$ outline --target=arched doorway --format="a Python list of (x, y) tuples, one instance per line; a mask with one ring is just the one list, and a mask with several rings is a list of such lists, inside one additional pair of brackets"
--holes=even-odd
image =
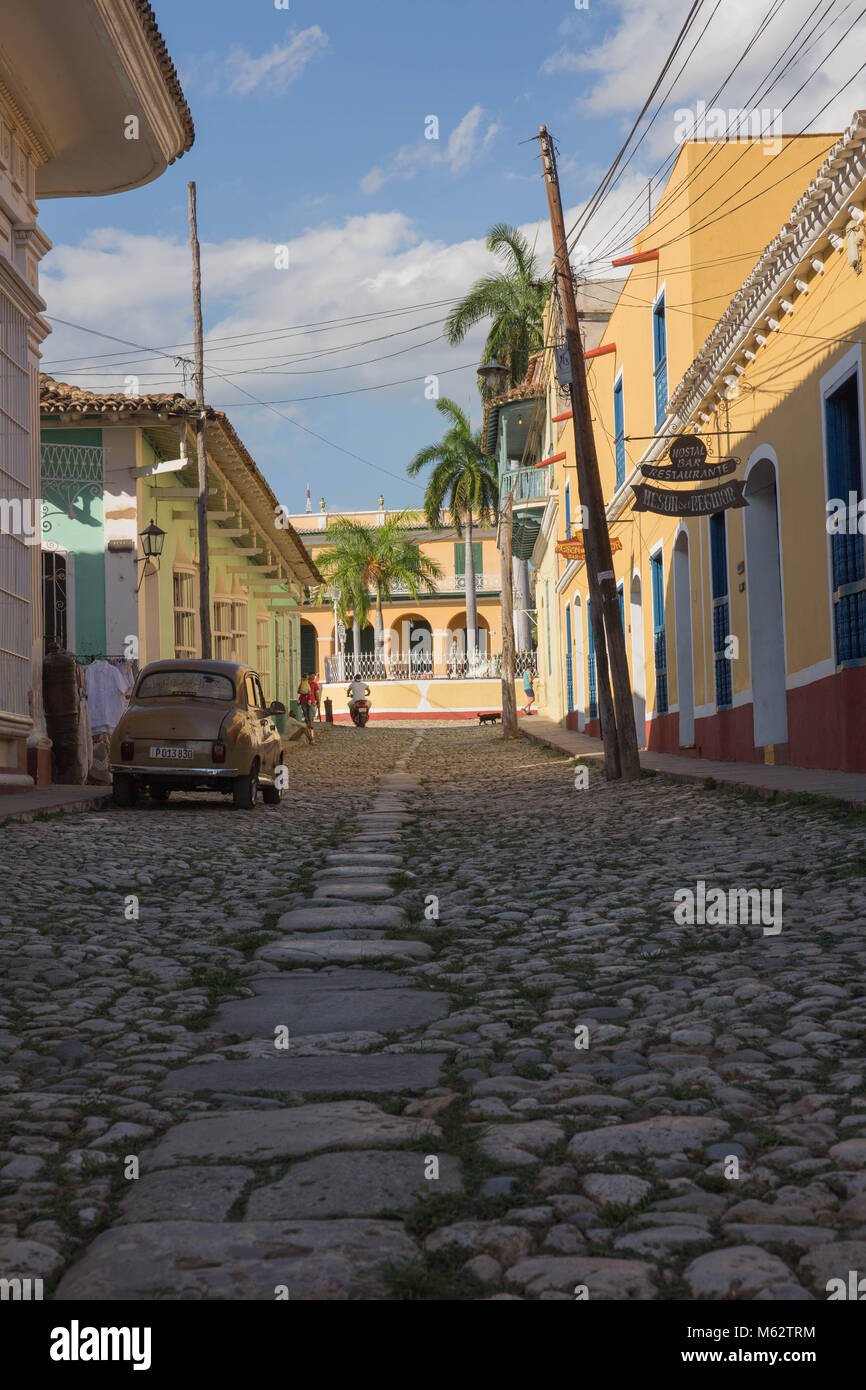
[(693, 747), (695, 738), (694, 680), (693, 661), (689, 533), (683, 529), (676, 538), (673, 551), (673, 580), (674, 588), (677, 679), (679, 714), (679, 743), (681, 747)]
[[(372, 625), (368, 624), (361, 629), (360, 642), (360, 651), (361, 655), (375, 656), (375, 633)], [(354, 655), (354, 635), (351, 625), (346, 625), (345, 650), (347, 658)]]
[(487, 619), (478, 614), (476, 633), (477, 653), (467, 656), (467, 634), (465, 612), (461, 612), (450, 619), (447, 625), (447, 637), (445, 655), (447, 671), (451, 675), (467, 675), (470, 671), (482, 675), (487, 668), (486, 664), (491, 653), (490, 631)]
[(300, 640), (301, 673), (305, 674), (317, 671), (318, 653), (317, 631), (313, 625), (303, 620), (301, 624)]
[(568, 714), (573, 713), (574, 707), (573, 653), (572, 636), (572, 617), (570, 605), (566, 603), (565, 610), (566, 625), (565, 638), (565, 666), (567, 709)]
[(581, 598), (579, 594), (575, 593), (573, 598), (574, 654), (574, 672), (578, 731), (583, 730), (586, 722), (585, 701), (584, 644), (583, 633), (583, 616)]
[(788, 738), (786, 683), (786, 663), (776, 471), (772, 461), (766, 456), (754, 464), (746, 476), (745, 496), (749, 504), (744, 514), (748, 613), (754, 737), (755, 747), (786, 743)]
[(632, 579), (630, 593), (630, 616), (633, 700), (635, 723), (638, 747), (643, 749), (646, 745), (646, 674), (644, 640), (644, 629), (642, 607), (642, 588), (640, 574), (635, 574)]

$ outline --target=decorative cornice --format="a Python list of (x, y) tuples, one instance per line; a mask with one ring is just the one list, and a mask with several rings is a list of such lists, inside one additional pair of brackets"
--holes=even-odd
[(140, 101), (160, 139), (167, 162), (172, 163), (192, 146), (195, 136), (193, 121), (175, 69), (149, 3), (145, 0), (93, 0)]
[(866, 111), (858, 110), (845, 134), (837, 141), (776, 237), (769, 244), (711, 333), (670, 398), (670, 407), (679, 419), (688, 418), (717, 384), (733, 354), (741, 350), (745, 339), (754, 332), (760, 321), (778, 317), (768, 312), (786, 286), (793, 287), (789, 300), (802, 293), (793, 284), (802, 263), (813, 255), (819, 241), (831, 234), (832, 225), (847, 211), (855, 194), (866, 178)]
[(43, 131), (37, 131), (33, 120), (25, 111), (4, 80), (0, 76), (0, 105), (5, 106), (12, 115), (16, 127), (25, 137), (32, 151), (42, 165), (56, 157), (57, 151)]

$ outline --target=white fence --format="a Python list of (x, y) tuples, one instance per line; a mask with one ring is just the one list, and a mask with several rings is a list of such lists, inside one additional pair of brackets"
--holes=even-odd
[[(342, 653), (325, 657), (325, 681), (336, 683), (349, 682), (357, 672), (364, 681), (405, 681), (439, 679), (488, 679), (501, 677), (501, 655), (455, 655), (436, 662), (431, 651), (412, 651), (407, 656), (384, 660), (371, 654), (362, 654), (358, 659)], [(533, 649), (515, 653), (515, 677), (520, 678), (524, 669), (535, 670), (537, 655)]]

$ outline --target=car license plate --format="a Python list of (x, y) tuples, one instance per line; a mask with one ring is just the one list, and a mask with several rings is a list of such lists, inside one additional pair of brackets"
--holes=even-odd
[(193, 749), (184, 747), (173, 747), (151, 746), (149, 750), (149, 756), (153, 759), (166, 759), (187, 760), (191, 761), (193, 758)]

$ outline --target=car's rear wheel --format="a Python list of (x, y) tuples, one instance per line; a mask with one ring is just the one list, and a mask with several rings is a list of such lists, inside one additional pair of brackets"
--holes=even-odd
[(151, 785), (149, 789), (152, 800), (160, 802), (167, 802), (170, 796), (170, 788), (158, 785)]
[(263, 800), (266, 805), (279, 805), (282, 799), (282, 789), (274, 783), (273, 785), (266, 785), (262, 787), (262, 794)]
[(235, 808), (246, 809), (251, 809), (255, 806), (258, 793), (258, 763), (254, 762), (248, 775), (237, 777), (233, 784), (233, 800)]
[(112, 781), (114, 804), (120, 807), (127, 808), (135, 806), (138, 800), (138, 788), (133, 778), (125, 774), (114, 774)]

